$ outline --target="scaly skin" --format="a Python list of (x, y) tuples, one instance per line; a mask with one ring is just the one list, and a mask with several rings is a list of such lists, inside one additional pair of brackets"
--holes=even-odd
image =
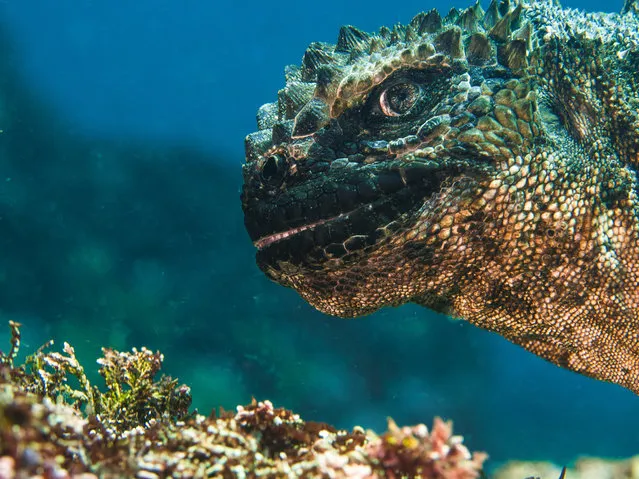
[(300, 68), (290, 66), (277, 103), (264, 105), (258, 113), (258, 132), (247, 136), (242, 199), (247, 229), (257, 248), (257, 264), (274, 281), (296, 289), (311, 305), (328, 314), (351, 317), (411, 301), (464, 319), (499, 334), (557, 365), (639, 392), (639, 215), (637, 170), (639, 161), (639, 25), (636, 0), (628, 1), (622, 14), (586, 14), (542, 1), (514, 5), (502, 0), (484, 11), (477, 4), (461, 12), (453, 10), (442, 20), (436, 11), (418, 15), (407, 25), (381, 29), (378, 34), (365, 34), (352, 27), (342, 27), (336, 46), (316, 43), (308, 48)]

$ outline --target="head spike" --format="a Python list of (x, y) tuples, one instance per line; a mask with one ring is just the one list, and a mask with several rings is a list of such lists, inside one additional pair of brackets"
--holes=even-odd
[(298, 112), (313, 96), (315, 89), (315, 82), (309, 82), (291, 81), (287, 83), (286, 87), (278, 92), (278, 103), (281, 118), (292, 119)]
[(473, 32), (477, 31), (479, 23), (482, 18), (484, 13), (477, 2), (473, 7), (469, 7), (461, 13), (456, 23), (459, 26), (464, 30), (468, 32)]
[(420, 23), (417, 29), (419, 34), (430, 33), (435, 33), (441, 31), (443, 25), (443, 21), (439, 13), (436, 9), (431, 9), (428, 13), (422, 14), (424, 16), (420, 19)]
[(419, 31), (426, 15), (426, 13), (422, 11), (413, 17), (409, 24), (412, 28), (414, 28), (416, 32), (420, 33), (424, 33)]
[(460, 58), (464, 56), (464, 51), (462, 43), (462, 33), (460, 27), (455, 26), (439, 34), (435, 39), (435, 46), (438, 52), (446, 54), (453, 58)]
[(330, 98), (334, 92), (334, 85), (338, 83), (339, 78), (343, 77), (344, 73), (343, 68), (337, 65), (323, 65), (318, 68), (317, 73), (315, 96), (324, 99)]
[(499, 47), (498, 59), (501, 64), (513, 70), (519, 70), (528, 66), (526, 45), (524, 40), (515, 39), (508, 43)]
[(302, 60), (301, 79), (304, 81), (315, 81), (318, 68), (324, 65), (331, 64), (335, 64), (337, 61), (336, 57), (333, 55), (331, 46), (319, 43), (312, 43), (307, 49)]
[(470, 36), (466, 52), (469, 63), (473, 65), (483, 65), (492, 59), (494, 55), (492, 44), (485, 34), (481, 32), (477, 32)]
[(297, 138), (307, 136), (317, 131), (328, 124), (330, 120), (330, 112), (326, 103), (322, 100), (318, 98), (314, 98), (303, 106), (295, 118), (292, 133), (292, 137)]
[(382, 26), (379, 30), (379, 36), (385, 40), (387, 40), (389, 39), (391, 34), (391, 30), (386, 26)]
[(287, 82), (300, 81), (302, 81), (301, 74), (301, 68), (297, 65), (287, 65), (285, 68), (285, 77)]
[(506, 15), (493, 26), (489, 32), (490, 37), (494, 39), (502, 42), (507, 40), (512, 32), (511, 27), (511, 17), (508, 15)]
[[(272, 128), (276, 119), (265, 129), (260, 129), (259, 131), (249, 134), (245, 139), (245, 150), (248, 161), (256, 161), (261, 155), (265, 151), (272, 146)], [(272, 102), (270, 105), (276, 107)]]
[(368, 52), (370, 54), (381, 51), (386, 46), (386, 42), (382, 39), (379, 37), (373, 37), (371, 40)]
[(511, 28), (515, 29), (519, 28), (521, 20), (521, 16), (523, 9), (523, 4), (520, 2), (518, 2), (516, 7), (507, 14), (511, 17)]
[(370, 42), (370, 36), (366, 33), (352, 26), (348, 25), (341, 28), (339, 33), (335, 51), (349, 53), (354, 50), (360, 52), (368, 49)]
[(525, 22), (519, 29), (514, 32), (513, 38), (518, 39), (525, 41), (527, 50), (530, 51), (532, 48), (532, 27), (529, 22)]
[(406, 33), (407, 27), (404, 26), (400, 24), (397, 24), (393, 26), (393, 27), (390, 38), (390, 42), (391, 44), (395, 44), (399, 42), (404, 41), (406, 37)]
[(259, 130), (270, 130), (278, 119), (278, 107), (277, 103), (268, 103), (263, 105), (258, 109), (257, 116), (257, 124)]
[(473, 10), (475, 14), (475, 17), (479, 20), (483, 19), (485, 12), (482, 8), (480, 2), (480, 0), (477, 0), (475, 4), (471, 7), (469, 9)]
[(501, 41), (506, 41), (510, 36), (513, 29), (517, 27), (521, 19), (521, 14), (523, 8), (521, 2), (514, 9), (506, 13), (495, 25), (489, 32), (490, 36), (496, 40)]
[(459, 10), (453, 6), (443, 20), (443, 24), (450, 25), (455, 24), (459, 18), (460, 14)]
[(272, 141), (275, 145), (283, 143), (290, 141), (293, 128), (293, 120), (289, 119), (284, 121), (279, 121), (274, 124), (272, 130)]
[(489, 30), (495, 26), (498, 21), (503, 17), (499, 12), (498, 5), (498, 0), (492, 0), (487, 11), (486, 12), (483, 19), (483, 24), (486, 29)]
[(405, 36), (405, 41), (408, 42), (413, 42), (417, 40), (418, 36), (412, 26), (408, 25), (407, 27), (406, 25)]

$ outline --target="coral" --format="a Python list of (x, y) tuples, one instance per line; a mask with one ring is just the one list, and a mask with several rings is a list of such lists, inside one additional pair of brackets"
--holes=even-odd
[(488, 456), (482, 453), (477, 453), (471, 456), (468, 450), (462, 443), (462, 437), (452, 435), (452, 423), (443, 421), (439, 418), (435, 418), (433, 427), (430, 433), (424, 425), (399, 428), (390, 418), (388, 424), (388, 432), (378, 439), (370, 442), (367, 447), (369, 454), (378, 460), (385, 473), (385, 477), (396, 477), (398, 470), (412, 477), (438, 477), (453, 479), (464, 479), (476, 477), (476, 471), (481, 469), (483, 462)]
[(0, 477), (57, 477), (135, 477), (147, 479), (165, 477), (251, 477), (360, 478), (364, 479), (412, 477), (442, 479), (471, 479), (480, 477), (486, 454), (469, 452), (459, 436), (453, 436), (451, 423), (436, 418), (431, 431), (424, 425), (400, 428), (390, 419), (388, 431), (380, 436), (358, 427), (349, 432), (321, 423), (305, 421), (289, 410), (274, 407), (269, 401), (255, 401), (246, 406), (238, 406), (235, 413), (221, 411), (208, 417), (189, 412), (190, 389), (165, 376), (155, 380), (163, 361), (162, 354), (143, 348), (121, 353), (104, 347), (98, 363), (105, 386), (104, 391), (90, 383), (71, 346), (65, 343), (62, 352), (47, 352), (53, 342), (47, 343), (19, 365), (14, 365), (20, 346), (20, 324), (12, 322), (11, 350), (0, 354)]

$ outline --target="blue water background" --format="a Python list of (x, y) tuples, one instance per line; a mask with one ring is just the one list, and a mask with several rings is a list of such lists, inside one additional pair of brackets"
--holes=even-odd
[[(38, 125), (24, 133), (24, 158), (17, 147), (0, 162), (0, 232), (6, 257), (0, 259), (0, 320), (17, 319), (24, 323), (25, 343), (32, 348), (52, 335), (73, 342), (81, 357), (92, 362), (102, 345), (122, 348), (143, 345), (164, 350), (168, 370), (193, 386), (196, 405), (203, 413), (220, 404), (227, 408), (256, 396), (296, 410), (304, 417), (350, 427), (357, 423), (382, 430), (389, 415), (399, 423), (430, 422), (434, 414), (450, 418), (472, 447), (489, 451), (494, 464), (513, 458), (569, 461), (580, 455), (626, 456), (639, 452), (639, 397), (616, 386), (600, 383), (557, 368), (490, 333), (411, 305), (349, 322), (315, 312), (293, 292), (268, 282), (253, 264), (253, 247), (243, 231), (239, 195), (244, 136), (255, 129), (255, 110), (263, 103), (275, 100), (287, 64), (298, 63), (310, 41), (335, 41), (340, 24), (352, 24), (368, 31), (409, 20), (415, 13), (435, 7), (445, 11), (468, 2), (403, 2), (357, 1), (220, 3), (201, 0), (73, 1), (0, 0), (0, 17), (5, 43), (0, 74), (12, 77), (30, 106), (15, 112), (13, 122)], [(601, 3), (571, 1), (567, 6), (597, 9)], [(606, 2), (606, 10), (620, 10), (622, 0)]]

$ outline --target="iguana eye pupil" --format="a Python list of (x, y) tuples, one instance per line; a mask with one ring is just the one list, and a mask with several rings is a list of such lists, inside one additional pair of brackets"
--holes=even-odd
[(413, 83), (406, 82), (393, 85), (382, 91), (379, 101), (381, 109), (385, 116), (393, 117), (400, 116), (408, 113), (417, 102), (421, 94), (421, 90), (419, 86)]

